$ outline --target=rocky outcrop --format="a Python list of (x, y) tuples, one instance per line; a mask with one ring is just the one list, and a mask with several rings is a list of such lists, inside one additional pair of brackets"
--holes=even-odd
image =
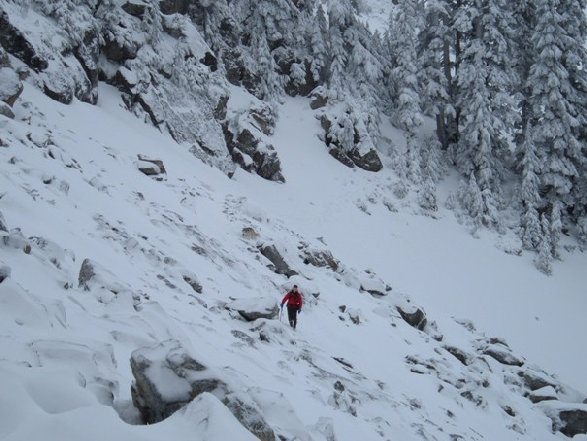
[(322, 138), (329, 149), (329, 154), (346, 166), (351, 168), (356, 166), (365, 170), (375, 172), (380, 171), (383, 167), (381, 160), (375, 148), (368, 132), (364, 127), (364, 122), (351, 111), (347, 111), (337, 115), (324, 112), (321, 116), (321, 125), (324, 130), (324, 135)]
[(302, 248), (302, 257), (305, 264), (309, 264), (321, 268), (329, 268), (333, 271), (338, 271), (341, 262), (334, 258), (331, 252), (327, 250), (320, 250), (316, 249)]
[(225, 141), (234, 162), (247, 171), (256, 173), (265, 179), (284, 183), (285, 180), (281, 172), (281, 164), (274, 147), (263, 140), (264, 135), (268, 135), (273, 132), (275, 121), (272, 111), (266, 106), (258, 106), (243, 112), (235, 112), (223, 126)]
[(275, 273), (280, 274), (286, 275), (288, 278), (298, 274), (297, 272), (290, 268), (290, 267), (281, 254), (275, 245), (271, 244), (272, 245), (263, 245), (259, 246), (259, 250), (263, 256), (267, 258), (271, 262), (272, 266), (271, 268)]
[(129, 289), (123, 285), (113, 273), (103, 267), (99, 263), (87, 258), (83, 260), (78, 276), (78, 287), (86, 291), (90, 291), (93, 289), (106, 290), (114, 294), (116, 294)]
[(149, 424), (160, 422), (191, 401), (201, 393), (218, 391), (226, 389), (224, 383), (205, 366), (194, 358), (177, 340), (168, 340), (155, 346), (136, 349), (130, 356), (131, 369), (134, 379), (131, 389), (133, 403), (140, 412), (144, 423)]

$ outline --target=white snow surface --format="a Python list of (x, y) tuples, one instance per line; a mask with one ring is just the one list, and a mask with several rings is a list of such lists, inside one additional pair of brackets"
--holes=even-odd
[[(124, 111), (118, 91), (102, 84), (97, 107), (76, 101), (68, 106), (52, 101), (28, 84), (15, 107), (15, 121), (0, 116), (0, 209), (9, 231), (0, 237), (0, 266), (8, 276), (0, 285), (0, 440), (244, 440), (255, 439), (214, 395), (204, 394), (160, 424), (141, 426), (130, 398), (130, 353), (174, 338), (193, 348), (199, 361), (229, 378), (230, 385), (254, 401), (276, 433), (292, 440), (555, 440), (568, 438), (551, 430), (552, 423), (544, 409), (523, 396), (516, 370), (478, 352), (488, 337), (502, 337), (525, 366), (560, 382), (560, 406), (583, 401), (587, 389), (586, 312), (587, 256), (578, 250), (564, 251), (550, 278), (535, 270), (531, 254), (513, 255), (502, 251), (509, 238), (482, 231), (473, 238), (443, 204), (455, 181), (447, 178), (439, 192), (441, 209), (431, 217), (417, 208), (414, 195), (398, 201), (391, 190), (396, 178), (388, 166), (376, 174), (344, 167), (330, 157), (317, 137), (321, 126), (304, 99), (285, 99), (272, 141), (281, 160), (286, 184), (271, 183), (239, 169), (232, 179), (189, 154), (189, 145), (181, 145)], [(225, 307), (228, 303), (273, 298), (276, 304), (295, 280), (306, 297), (296, 332), (277, 319), (248, 323)], [(256, 247), (263, 243), (278, 243), (291, 267), (300, 274), (289, 280), (271, 271)], [(328, 250), (342, 263), (340, 272), (304, 264), (296, 253), (302, 243), (313, 249)], [(395, 306), (411, 304), (424, 310), (431, 325), (423, 333), (403, 322)], [(138, 155), (163, 160), (167, 174), (160, 181), (136, 170)], [(78, 273), (85, 258), (97, 263), (99, 273), (87, 290), (78, 285)], [(394, 287), (384, 298), (359, 291), (360, 280), (375, 280), (378, 287)], [(466, 367), (444, 347), (458, 347), (474, 361)], [(184, 280), (195, 275), (203, 289), (200, 295)], [(252, 337), (252, 344), (235, 337), (235, 330)], [(258, 325), (263, 327), (270, 341), (259, 339)], [(252, 228), (258, 236), (242, 235), (245, 227)], [(515, 410), (515, 417), (503, 411), (508, 407)], [(387, 134), (399, 143), (397, 131)], [(390, 199), (397, 211), (387, 209)]]

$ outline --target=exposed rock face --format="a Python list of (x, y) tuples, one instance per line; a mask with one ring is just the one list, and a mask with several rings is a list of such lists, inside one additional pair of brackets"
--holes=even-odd
[(353, 149), (348, 154), (351, 159), (358, 167), (368, 171), (376, 172), (381, 170), (384, 167), (376, 151), (372, 149), (363, 154), (357, 149)]
[(168, 340), (156, 346), (138, 349), (131, 354), (131, 370), (135, 379), (131, 388), (133, 403), (141, 413), (144, 423), (149, 424), (160, 422), (191, 401), (201, 393), (222, 390), (226, 387), (222, 381), (215, 377), (212, 372), (190, 355), (177, 340)]
[(138, 163), (138, 169), (143, 173), (148, 176), (160, 176), (166, 174), (166, 170), (163, 161), (159, 159), (153, 159), (146, 157), (142, 155), (138, 155), (139, 162)]
[(262, 255), (266, 257), (273, 265), (273, 270), (278, 274), (282, 274), (290, 277), (298, 274), (296, 271), (292, 270), (283, 257), (275, 245), (263, 245), (259, 247), (259, 249)]
[(115, 294), (117, 294), (128, 289), (119, 281), (115, 275), (96, 262), (86, 258), (82, 263), (78, 277), (78, 287), (81, 288), (85, 291), (90, 291), (95, 288), (98, 289), (103, 289)]

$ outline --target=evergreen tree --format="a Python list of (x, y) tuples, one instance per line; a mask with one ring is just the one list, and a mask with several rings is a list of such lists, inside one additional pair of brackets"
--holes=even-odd
[(541, 229), (542, 231), (540, 244), (538, 250), (538, 255), (535, 261), (536, 266), (539, 270), (548, 275), (552, 274), (552, 247), (550, 239), (550, 231), (551, 229), (550, 224), (544, 212), (541, 216)]
[(541, 182), (546, 204), (551, 206), (560, 201), (563, 207), (572, 205), (571, 190), (578, 177), (577, 165), (583, 160), (582, 144), (577, 136), (580, 121), (578, 117), (577, 92), (570, 80), (570, 73), (564, 63), (564, 51), (567, 45), (565, 41), (569, 38), (568, 32), (562, 27), (567, 21), (560, 12), (561, 0), (537, 0), (537, 22), (531, 39), (534, 52), (534, 60), (529, 72), (528, 85), (530, 92), (529, 102), (531, 115), (527, 130), (532, 132), (532, 137), (543, 161), (541, 169)]
[(465, 176), (475, 174), (483, 202), (483, 224), (499, 226), (498, 206), (501, 180), (500, 172), (505, 162), (505, 155), (509, 152), (518, 115), (515, 101), (512, 96), (517, 80), (517, 75), (510, 62), (513, 52), (511, 46), (511, 35), (513, 31), (508, 4), (505, 0), (476, 0), (466, 7), (471, 20), (467, 41), (464, 47), (460, 68), (458, 72), (458, 106), (461, 116), (456, 157), (457, 166)]
[(520, 196), (522, 201), (521, 214), (521, 234), (522, 244), (525, 249), (537, 249), (541, 240), (541, 228), (538, 216), (538, 208), (540, 205), (540, 197), (538, 189), (539, 185), (539, 178), (537, 174), (539, 167), (539, 161), (535, 151), (535, 144), (530, 140), (526, 139), (522, 147), (522, 180)]

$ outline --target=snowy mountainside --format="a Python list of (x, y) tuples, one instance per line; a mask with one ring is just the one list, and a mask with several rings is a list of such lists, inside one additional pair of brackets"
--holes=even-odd
[[(559, 342), (584, 335), (584, 255), (568, 253), (551, 278), (534, 270), (528, 256), (512, 256), (486, 244), (495, 237), (471, 238), (443, 207), (432, 219), (390, 191), (395, 176), (388, 170), (375, 174), (356, 169), (350, 170), (333, 161), (318, 139), (320, 124), (304, 99), (288, 99), (280, 108), (275, 133), (269, 137), (280, 156), (286, 183), (268, 182), (238, 169), (232, 178), (194, 158), (187, 144), (180, 144), (126, 112), (119, 91), (100, 83), (97, 107), (74, 100), (69, 106), (51, 100), (27, 83), (23, 94), (14, 107), (15, 119), (1, 117), (0, 230), (0, 324), (1, 357), (0, 440), (63, 439), (200, 439), (204, 440), (255, 439), (243, 409), (251, 412), (266, 428), (267, 439), (300, 440), (547, 440), (568, 439), (560, 430), (578, 439), (586, 438), (564, 418), (586, 414), (583, 352)], [(183, 377), (166, 368), (176, 360), (166, 348), (180, 346), (224, 386), (203, 393), (159, 424), (143, 425), (131, 392), (137, 381), (130, 361), (154, 356), (150, 374), (163, 397), (181, 395)], [(241, 310), (275, 307), (294, 282), (299, 284), (306, 298), (295, 333), (271, 310), (268, 318), (245, 321)], [(274, 246), (288, 268), (283, 270), (265, 249)], [(545, 352), (544, 336), (556, 341)], [(242, 403), (240, 408), (231, 407), (233, 395)], [(254, 99), (234, 93), (231, 100)], [(139, 171), (151, 164), (152, 176)]]

